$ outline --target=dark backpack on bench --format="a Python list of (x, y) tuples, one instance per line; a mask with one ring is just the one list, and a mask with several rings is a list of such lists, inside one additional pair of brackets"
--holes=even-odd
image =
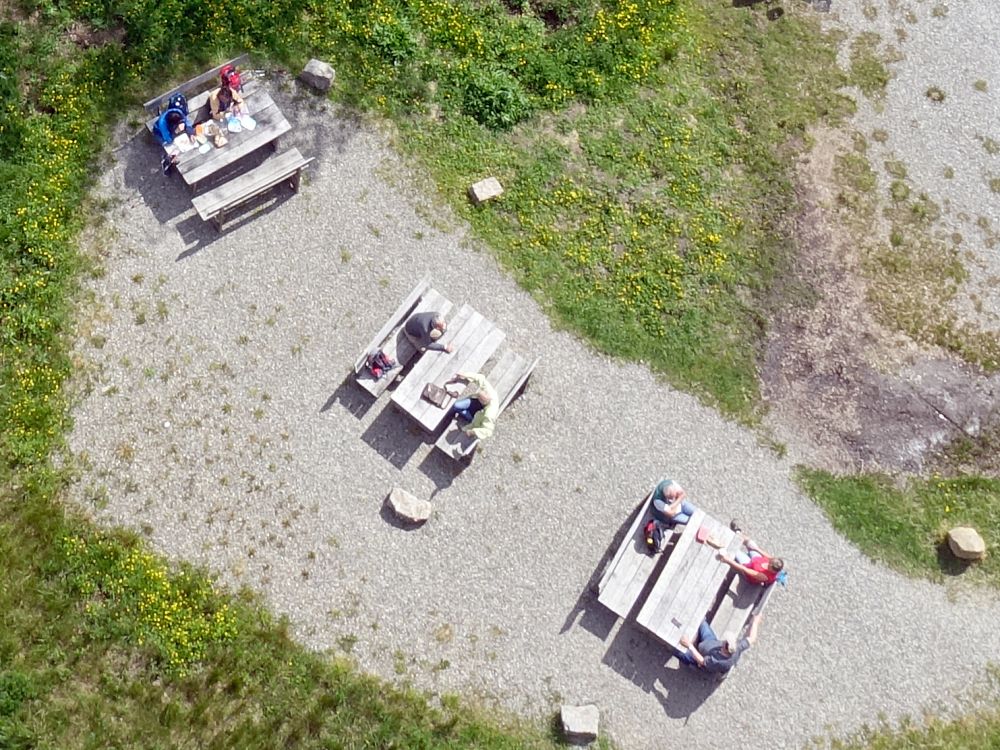
[(369, 354), (366, 363), (369, 370), (376, 380), (381, 379), (384, 375), (397, 366), (397, 362), (381, 349), (377, 349)]

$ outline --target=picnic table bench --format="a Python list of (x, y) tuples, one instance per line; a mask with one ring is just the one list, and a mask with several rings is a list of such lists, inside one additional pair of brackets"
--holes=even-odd
[(452, 353), (428, 352), (419, 359), (394, 392), (391, 399), (399, 408), (411, 417), (427, 432), (434, 432), (449, 412), (455, 398), (448, 397), (441, 407), (422, 398), (425, 384), (432, 383), (442, 388), (458, 372), (478, 372), (505, 339), (505, 333), (467, 304), (463, 304), (438, 342), (454, 346)]
[[(507, 350), (486, 376), (496, 392), (499, 400), (498, 417), (509, 405), (526, 384), (538, 362), (539, 357), (530, 362), (512, 351)], [(467, 435), (456, 419), (444, 430), (434, 446), (457, 460), (472, 456), (479, 442), (478, 438)]]
[(287, 180), (293, 191), (298, 192), (301, 171), (314, 160), (304, 156), (294, 147), (205, 193), (192, 198), (192, 203), (202, 220), (212, 220), (217, 230), (221, 230), (228, 212)]
[(404, 368), (418, 352), (403, 331), (403, 327), (411, 315), (423, 312), (436, 312), (444, 316), (452, 309), (452, 303), (430, 286), (429, 279), (425, 278), (418, 283), (397, 308), (382, 327), (368, 343), (354, 364), (355, 379), (358, 384), (377, 399), (396, 378), (392, 375), (400, 373), (395, 369), (376, 380), (367, 366), (368, 355), (380, 348), (396, 361), (399, 368)]

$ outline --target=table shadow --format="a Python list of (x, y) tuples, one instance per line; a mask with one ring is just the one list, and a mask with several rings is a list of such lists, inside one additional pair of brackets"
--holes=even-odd
[(419, 448), (426, 444), (426, 435), (403, 415), (390, 406), (382, 410), (361, 436), (363, 441), (398, 469), (404, 468)]
[(377, 401), (355, 383), (354, 374), (351, 370), (319, 409), (320, 413), (326, 413), (334, 404), (338, 404), (352, 415), (359, 419), (363, 418)]

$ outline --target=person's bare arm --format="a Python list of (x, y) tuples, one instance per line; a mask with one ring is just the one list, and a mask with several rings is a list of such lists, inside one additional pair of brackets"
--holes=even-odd
[(752, 580), (761, 583), (767, 583), (767, 576), (763, 574), (737, 562), (733, 559), (724, 554), (719, 554), (718, 559)]
[(695, 660), (700, 668), (704, 665), (705, 660), (698, 650), (688, 637), (685, 636), (680, 639), (679, 643), (688, 650), (690, 654)]
[(757, 639), (760, 623), (762, 618), (762, 614), (758, 614), (754, 617), (747, 635), (747, 640), (750, 645), (753, 645)]

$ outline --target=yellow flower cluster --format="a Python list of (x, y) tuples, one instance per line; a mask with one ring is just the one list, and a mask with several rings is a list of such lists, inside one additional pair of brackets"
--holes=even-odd
[(73, 585), (80, 594), (90, 598), (84, 609), (95, 624), (113, 624), (116, 631), (124, 631), (137, 645), (151, 647), (168, 672), (183, 675), (204, 656), (209, 645), (232, 639), (237, 634), (236, 619), (228, 605), (213, 592), (209, 583), (200, 576), (185, 572), (171, 573), (160, 559), (136, 545), (128, 545), (116, 539), (102, 536), (86, 539), (80, 536), (69, 536), (62, 539), (62, 549), (73, 575)]

